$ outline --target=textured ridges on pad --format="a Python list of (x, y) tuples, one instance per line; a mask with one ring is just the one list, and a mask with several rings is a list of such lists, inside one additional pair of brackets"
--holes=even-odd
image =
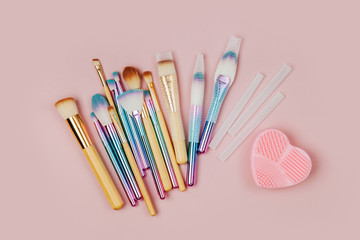
[(268, 129), (258, 135), (253, 147), (252, 158), (252, 171), (254, 180), (257, 186), (268, 188), (281, 188), (291, 186), (301, 182), (307, 178), (310, 173), (312, 165), (310, 157), (308, 156), (306, 152), (299, 148), (292, 146), (285, 134), (278, 130), (274, 129)]

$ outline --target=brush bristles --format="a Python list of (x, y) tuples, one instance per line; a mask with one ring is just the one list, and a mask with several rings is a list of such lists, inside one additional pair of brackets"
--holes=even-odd
[(169, 52), (165, 52), (157, 54), (156, 56), (157, 62), (165, 61), (169, 60), (173, 60), (172, 53), (170, 50)]
[(79, 113), (78, 110), (75, 100), (72, 98), (65, 98), (61, 100), (60, 100), (55, 103), (55, 106), (60, 115), (66, 120), (67, 119)]
[(110, 106), (108, 107), (108, 111), (110, 115), (111, 116), (117, 115), (116, 114), (114, 107)]
[(91, 112), (90, 116), (93, 122), (97, 122), (98, 120), (94, 112)]
[(103, 126), (107, 125), (112, 123), (108, 110), (108, 107), (109, 105), (105, 97), (99, 94), (95, 94), (92, 98), (92, 109), (98, 119)]
[(204, 58), (203, 54), (198, 54), (194, 70), (194, 76), (197, 73), (204, 73)]
[(118, 82), (120, 81), (120, 76), (119, 72), (113, 72), (112, 75), (114, 80)]
[(95, 67), (98, 68), (101, 64), (99, 59), (92, 59), (92, 62)]
[(216, 81), (219, 75), (229, 76), (230, 80), (230, 86), (233, 82), (236, 74), (238, 60), (238, 56), (241, 42), (241, 39), (234, 36), (232, 36), (229, 41), (228, 45), (225, 52), (216, 69), (214, 81)]
[(143, 90), (139, 89), (133, 89), (135, 90), (130, 90), (125, 92), (117, 97), (117, 101), (126, 111), (130, 116), (134, 110), (135, 111), (141, 112), (143, 104), (144, 98)]
[(152, 99), (151, 98), (151, 96), (150, 91), (146, 90), (144, 92), (144, 97), (145, 101)]
[(146, 71), (143, 73), (143, 77), (146, 83), (148, 84), (154, 81), (153, 80), (152, 73), (150, 71)]
[(110, 91), (114, 91), (115, 90), (116, 92), (117, 89), (115, 80), (111, 79), (110, 79), (106, 81), (108, 87)]
[(137, 69), (133, 67), (128, 67), (130, 66), (126, 67), (125, 67), (123, 71), (123, 78), (127, 85), (130, 89), (139, 89), (140, 87), (140, 76)]
[(159, 62), (158, 63), (158, 74), (159, 76), (176, 75), (176, 72), (174, 62), (171, 60), (167, 60)]
[(202, 106), (203, 105), (204, 91), (204, 80), (196, 79), (195, 78), (192, 82), (191, 93), (191, 105), (198, 105)]

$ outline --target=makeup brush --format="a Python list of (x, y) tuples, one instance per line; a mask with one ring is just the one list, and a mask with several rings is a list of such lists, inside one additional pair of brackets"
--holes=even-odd
[(122, 167), (119, 163), (119, 161), (113, 151), (114, 151), (108, 135), (104, 130), (101, 125), (94, 113), (92, 112), (90, 115), (98, 134), (103, 144), (104, 148), (105, 148), (113, 166), (115, 170), (122, 185), (130, 203), (133, 206), (137, 205), (136, 204), (135, 196), (127, 180)]
[(190, 120), (189, 135), (188, 162), (187, 181), (189, 186), (195, 185), (196, 175), (196, 169), (197, 151), (199, 140), (200, 131), (202, 114), (202, 110), (204, 94), (204, 59), (202, 54), (198, 54), (197, 58), (192, 82), (191, 93)]
[(180, 109), (180, 102), (176, 71), (171, 52), (168, 52), (160, 54), (156, 56), (158, 64), (158, 73), (164, 97), (164, 99), (166, 102), (170, 127), (170, 132), (172, 139), (176, 155), (176, 159), (179, 164), (183, 164), (187, 163), (187, 154), (183, 127)]
[[(156, 136), (150, 137), (149, 136), (150, 141), (150, 145), (153, 140), (150, 139), (154, 138), (159, 142), (161, 153), (165, 162), (167, 171), (168, 173), (173, 187), (177, 189), (178, 185), (175, 175), (168, 152), (166, 146), (161, 130), (156, 114), (154, 106), (152, 101), (151, 96), (149, 91), (144, 91), (144, 96), (146, 108), (146, 113), (149, 113), (150, 118), (153, 125), (149, 127), (149, 128), (153, 126), (155, 131), (154, 136), (156, 133)], [(144, 123), (145, 125), (145, 120)], [(152, 132), (151, 135), (153, 134)], [(148, 136), (150, 135), (149, 133)]]
[(93, 59), (92, 62), (96, 70), (99, 77), (104, 90), (105, 95), (110, 105), (111, 106), (115, 107), (115, 104), (112, 98), (111, 93), (106, 83), (106, 80), (105, 75), (103, 69), (103, 68), (99, 59)]
[(113, 107), (109, 106), (108, 109), (111, 119), (120, 137), (121, 143), (127, 158), (140, 190), (143, 197), (146, 205), (151, 216), (154, 216), (156, 213), (150, 197), (148, 193), (140, 172), (136, 162), (129, 145), (122, 127)]
[[(148, 157), (146, 153), (145, 147), (142, 141), (139, 131), (136, 126), (136, 124), (132, 118), (126, 115), (130, 127), (133, 134), (133, 137), (137, 147), (139, 156), (141, 157), (143, 169), (147, 169), (150, 167)], [(116, 83), (119, 90), (119, 94), (123, 93), (124, 91), (120, 83), (120, 74), (117, 72), (113, 72), (113, 77)]]
[(78, 142), (100, 184), (112, 208), (116, 210), (121, 208), (124, 203), (117, 190), (94, 145), (93, 145), (88, 133), (79, 114), (77, 106), (75, 100), (72, 98), (65, 98), (55, 103), (55, 107), (60, 114), (66, 121), (68, 125)]
[(130, 125), (127, 113), (126, 112), (122, 107), (117, 104), (116, 98), (119, 94), (123, 92), (121, 86), (117, 84), (115, 80), (107, 80), (108, 85), (109, 89), (113, 96), (115, 103), (118, 115), (120, 118), (123, 127), (127, 138), (129, 142), (134, 157), (139, 168), (139, 170), (141, 174), (141, 176), (145, 176), (145, 173), (143, 169), (145, 169), (142, 159), (141, 155), (137, 146), (136, 141), (134, 137), (134, 134)]
[[(177, 180), (173, 178), (170, 180), (169, 174), (167, 170), (161, 150), (150, 118), (144, 102), (141, 113), (143, 124), (144, 124), (145, 132), (141, 133), (141, 138), (148, 138), (154, 159), (155, 159), (156, 165), (159, 172), (162, 183), (166, 192), (172, 189), (172, 180)], [(130, 89), (140, 89), (140, 76), (137, 70), (133, 67), (125, 67), (123, 71), (123, 78), (127, 84)], [(173, 182), (177, 187), (177, 183)], [(150, 154), (148, 151), (148, 158)]]
[(231, 36), (224, 54), (217, 67), (215, 74), (213, 95), (211, 105), (208, 113), (207, 118), (200, 142), (198, 152), (202, 153), (206, 152), (210, 141), (211, 136), (223, 102), (228, 90), (234, 81), (238, 63), (238, 56), (240, 48), (241, 39), (234, 36)]
[(101, 124), (109, 135), (115, 151), (120, 161), (120, 163), (124, 170), (126, 178), (128, 181), (135, 195), (136, 199), (141, 199), (141, 194), (134, 177), (128, 162), (124, 153), (121, 146), (120, 140), (118, 136), (115, 128), (111, 120), (108, 110), (109, 105), (105, 97), (99, 94), (95, 94), (92, 98), (92, 109)]
[(180, 191), (184, 191), (186, 190), (186, 186), (184, 182), (180, 168), (178, 165), (173, 147), (168, 130), (166, 124), (165, 120), (162, 113), (154, 87), (152, 73), (149, 71), (147, 71), (143, 73), (143, 77), (148, 86), (151, 96), (153, 104), (156, 114), (161, 130), (166, 146), (171, 162), (179, 187)]
[[(117, 97), (117, 102), (126, 110), (128, 114), (132, 116), (136, 122), (138, 129), (142, 132), (142, 136), (146, 135), (142, 120), (141, 115), (140, 116), (142, 110), (144, 98), (143, 91), (139, 89), (134, 90), (130, 90), (122, 94)], [(148, 139), (144, 137), (143, 140), (145, 146), (148, 153), (149, 158), (149, 162), (152, 173), (160, 198), (163, 199), (165, 198), (165, 194), (164, 190), (155, 162)]]

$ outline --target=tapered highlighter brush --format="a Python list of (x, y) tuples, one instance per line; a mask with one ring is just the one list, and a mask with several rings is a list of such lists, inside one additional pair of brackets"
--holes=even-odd
[[(117, 87), (118, 92), (120, 95), (123, 91), (123, 90), (120, 83), (120, 78), (121, 80), (120, 73), (118, 72), (113, 72), (112, 75)], [(116, 102), (115, 103), (116, 105)]]
[(144, 91), (144, 96), (146, 108), (149, 115), (155, 131), (156, 136), (154, 137), (156, 138), (158, 142), (160, 147), (161, 153), (165, 162), (167, 171), (169, 175), (171, 182), (172, 186), (177, 189), (178, 185), (177, 180), (172, 165), (169, 154), (166, 147), (165, 141), (162, 134), (158, 119), (156, 115), (156, 114), (153, 102), (149, 91)]
[[(142, 120), (141, 115), (143, 104), (144, 98), (142, 90), (136, 89), (134, 90), (130, 90), (118, 96), (117, 100), (119, 103), (127, 112), (130, 115), (135, 119), (137, 126), (140, 131), (144, 133), (145, 131)], [(145, 145), (149, 158), (149, 162), (153, 177), (155, 183), (157, 188), (158, 193), (161, 199), (165, 199), (165, 194), (163, 186), (153, 156), (150, 145), (147, 138), (143, 138)]]
[(196, 170), (197, 152), (199, 141), (201, 123), (203, 103), (204, 93), (204, 59), (202, 54), (199, 54), (196, 61), (192, 83), (191, 92), (190, 120), (189, 135), (188, 159), (187, 183), (190, 187), (194, 185), (196, 180)]
[(87, 131), (79, 114), (77, 106), (75, 100), (72, 98), (65, 98), (55, 103), (55, 107), (60, 114), (66, 121), (68, 125), (78, 142), (101, 186), (112, 208), (116, 210), (121, 208), (124, 204), (124, 203), (109, 174), (103, 162), (91, 140)]
[[(156, 114), (161, 130), (162, 135), (164, 139), (165, 143), (170, 159), (176, 178), (179, 188), (182, 192), (186, 190), (186, 186), (184, 182), (180, 168), (177, 163), (175, 154), (174, 150), (169, 133), (167, 128), (166, 123), (161, 110), (155, 90), (155, 86), (154, 88), (152, 73), (149, 71), (147, 71), (143, 73), (143, 77), (147, 84), (151, 95), (153, 106), (155, 110)], [(151, 117), (151, 113), (149, 109), (150, 115)]]
[[(171, 182), (177, 179), (171, 179), (167, 170), (167, 167), (164, 160), (153, 126), (144, 101), (143, 106), (141, 113), (143, 124), (144, 124), (145, 132), (140, 132), (140, 134), (143, 139), (147, 138), (150, 145), (155, 162), (160, 175), (161, 180), (165, 191), (171, 190), (173, 185), (177, 186), (177, 182)], [(123, 73), (123, 78), (127, 84), (131, 89), (139, 89), (141, 81), (140, 76), (136, 68), (128, 66), (124, 68)], [(148, 152), (149, 159), (150, 157)]]
[(114, 152), (116, 153), (121, 165), (123, 168), (126, 178), (130, 185), (135, 195), (135, 199), (141, 199), (141, 194), (137, 184), (126, 157), (123, 151), (119, 137), (113, 124), (110, 117), (108, 110), (109, 104), (104, 96), (99, 94), (95, 94), (92, 98), (92, 109), (98, 119), (110, 137), (111, 142), (114, 148)]
[(108, 109), (111, 119), (120, 137), (121, 143), (131, 168), (136, 180), (139, 187), (144, 200), (147, 207), (150, 215), (153, 216), (157, 213), (156, 212), (149, 195), (136, 162), (128, 142), (125, 136), (125, 134), (118, 118), (113, 107), (109, 106)]
[(144, 169), (145, 169), (142, 158), (135, 140), (134, 134), (130, 125), (127, 113), (126, 112), (122, 107), (118, 105), (116, 101), (116, 97), (121, 93), (123, 92), (121, 86), (117, 84), (115, 80), (107, 80), (108, 87), (114, 98), (115, 103), (118, 115), (122, 124), (126, 136), (129, 142), (134, 157), (139, 168), (139, 170), (141, 174), (141, 176), (145, 176), (145, 174)]
[(187, 163), (187, 154), (186, 147), (185, 138), (181, 115), (180, 106), (179, 92), (178, 87), (177, 76), (176, 71), (171, 52), (165, 52), (157, 55), (158, 74), (163, 94), (167, 107), (170, 130), (170, 132), (176, 155), (176, 159), (179, 164), (183, 164)]
[(198, 152), (202, 153), (206, 152), (210, 141), (211, 136), (221, 108), (222, 104), (227, 93), (229, 89), (234, 81), (238, 63), (238, 57), (241, 43), (241, 39), (234, 36), (231, 36), (229, 41), (225, 52), (217, 67), (214, 80), (215, 80), (212, 100), (210, 108), (208, 113), (207, 118), (200, 142)]
[(129, 201), (132, 206), (136, 206), (136, 201), (135, 196), (127, 180), (122, 167), (119, 163), (119, 161), (117, 157), (114, 153), (113, 147), (109, 138), (109, 135), (104, 130), (94, 113), (92, 112), (90, 115), (98, 134), (109, 157), (113, 166), (122, 185)]

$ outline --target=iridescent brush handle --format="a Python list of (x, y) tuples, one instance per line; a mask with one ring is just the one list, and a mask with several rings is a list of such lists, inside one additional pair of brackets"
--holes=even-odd
[(128, 180), (137, 200), (141, 199), (141, 194), (133, 174), (129, 164), (121, 146), (121, 143), (116, 131), (113, 125), (109, 124), (105, 126), (105, 127), (109, 135), (113, 145), (115, 152), (117, 155), (119, 162), (123, 168), (127, 179)]
[(128, 140), (135, 159), (140, 172), (142, 176), (145, 176), (144, 170), (143, 169), (145, 168), (142, 161), (141, 155), (138, 148), (136, 144), (135, 137), (130, 125), (129, 120), (127, 116), (128, 116), (125, 110), (120, 106), (118, 106), (118, 111), (122, 125), (123, 127)]
[(153, 103), (151, 99), (145, 101), (146, 106), (148, 110), (154, 128), (160, 147), (166, 166), (167, 171), (169, 175), (173, 188), (177, 188), (178, 186), (177, 180), (171, 162), (169, 154), (167, 150), (165, 141), (163, 137), (162, 133), (156, 113)]
[(230, 85), (230, 78), (226, 76), (222, 75), (219, 75), (215, 83), (212, 101), (211, 105), (204, 128), (199, 146), (198, 152), (201, 153), (205, 153), (208, 147), (213, 130), (215, 124), (219, 114), (219, 112)]
[(140, 132), (140, 133), (143, 137), (142, 139), (144, 143), (145, 148), (149, 158), (149, 162), (153, 177), (154, 180), (157, 188), (158, 193), (161, 199), (165, 199), (165, 194), (163, 186), (158, 172), (154, 158), (151, 149), (150, 145), (146, 136), (144, 127), (142, 121), (141, 117), (140, 112), (134, 110), (133, 115), (134, 119)]
[(126, 194), (128, 199), (132, 206), (136, 206), (135, 196), (130, 186), (125, 177), (124, 172), (117, 159), (110, 141), (109, 142), (109, 137), (100, 124), (97, 120), (94, 124), (100, 138), (104, 146), (113, 166), (117, 174)]
[(191, 186), (195, 184), (196, 174), (196, 170), (197, 150), (199, 141), (200, 133), (201, 122), (202, 112), (202, 106), (198, 105), (191, 105), (190, 110), (190, 117), (189, 136), (188, 157), (188, 163), (187, 182), (189, 186)]
[(130, 123), (131, 128), (134, 134), (135, 141), (138, 147), (143, 163), (144, 170), (145, 169), (149, 169), (150, 167), (149, 161), (149, 157), (147, 153), (142, 139), (141, 134), (137, 126), (137, 124), (135, 120), (132, 116), (128, 115), (128, 120)]

